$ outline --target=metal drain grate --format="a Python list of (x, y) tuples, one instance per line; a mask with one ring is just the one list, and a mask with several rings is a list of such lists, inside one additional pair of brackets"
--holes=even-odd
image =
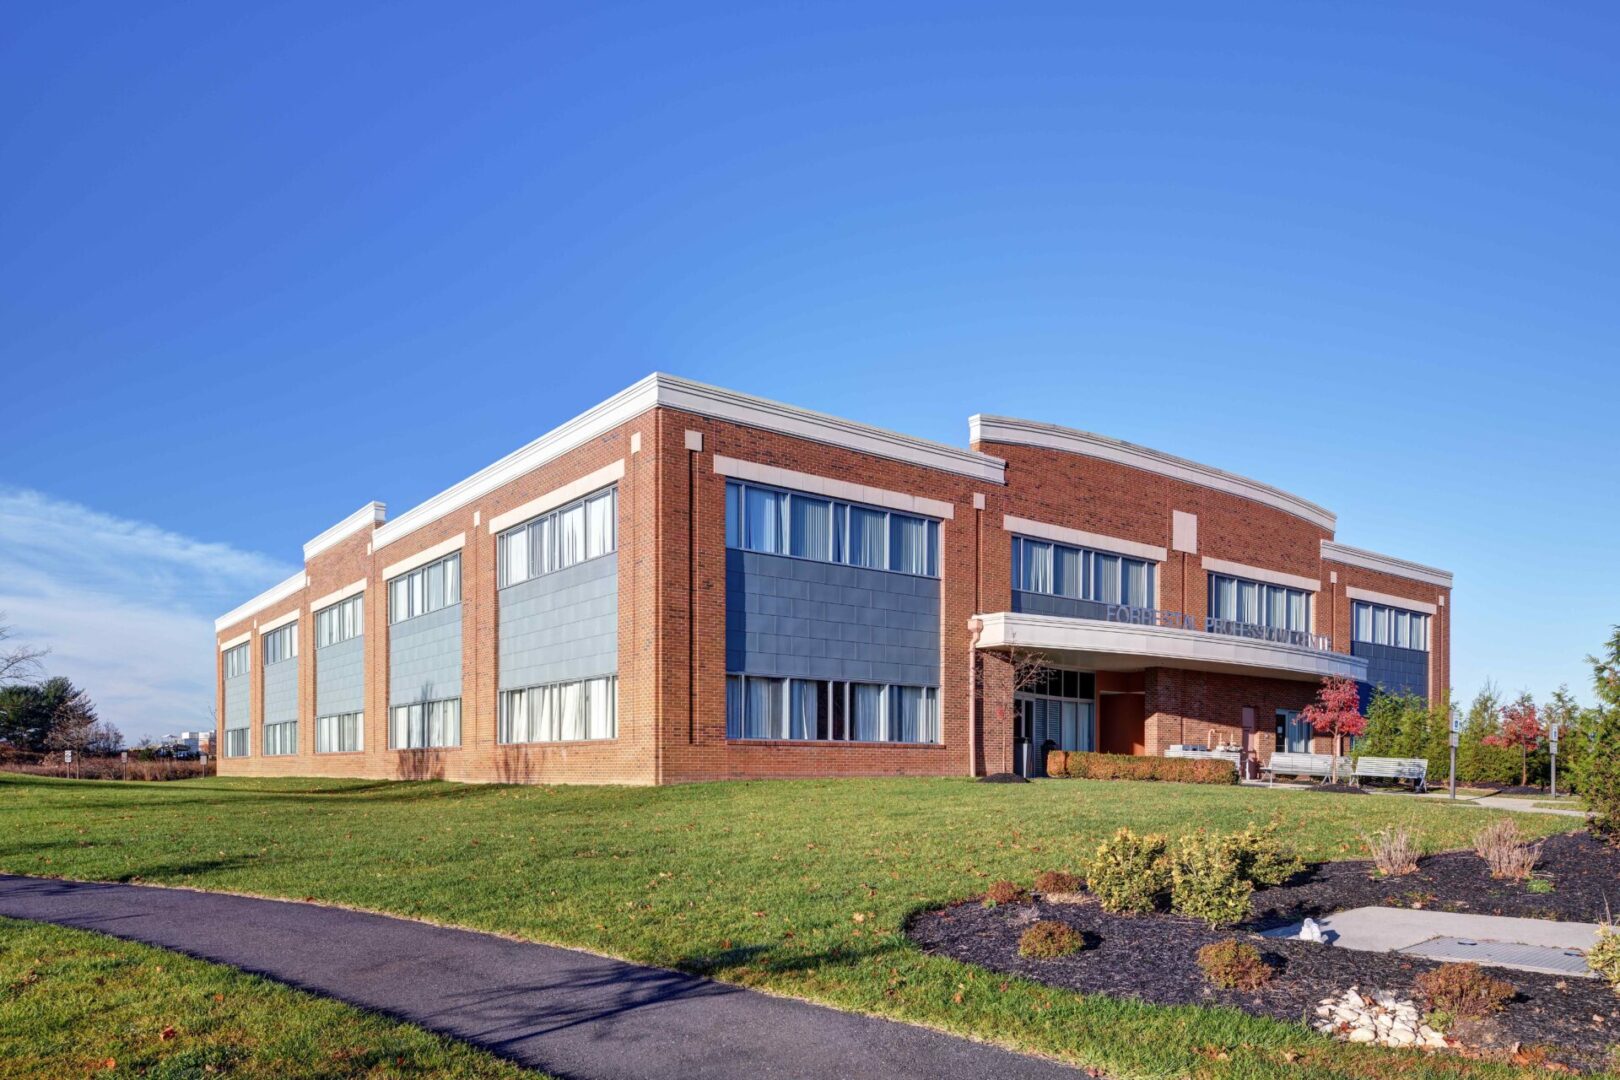
[(1463, 961), (1549, 974), (1582, 977), (1594, 977), (1587, 966), (1584, 954), (1577, 950), (1515, 943), (1441, 936), (1404, 948), (1400, 952), (1443, 961)]

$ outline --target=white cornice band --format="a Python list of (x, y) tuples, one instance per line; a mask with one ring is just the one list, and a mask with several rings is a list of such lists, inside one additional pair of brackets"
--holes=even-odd
[(716, 454), (713, 460), (713, 469), (716, 474), (736, 479), (801, 491), (830, 498), (882, 507), (888, 509), (945, 519), (954, 518), (954, 506), (949, 502), (856, 484), (832, 478), (733, 458)]
[(257, 626), (258, 632), (262, 635), (281, 628), (297, 621), (300, 615), (300, 608), (294, 608), (293, 610)]
[(466, 541), (466, 533), (462, 532), (439, 543), (431, 546), (386, 567), (381, 574), (382, 580), (387, 581), (412, 570), (427, 565), (463, 548)]
[(626, 472), (625, 460), (620, 459), (511, 510), (491, 518), (488, 523), (488, 532), (494, 534), (547, 512), (621, 480)]
[(1346, 594), (1349, 599), (1356, 600), (1433, 615), (1438, 612), (1438, 604), (1355, 587), (1346, 587)]
[(1005, 531), (1035, 538), (1162, 563), (1167, 559), (1168, 551), (1162, 547), (1045, 523), (1010, 515), (1003, 515), (1003, 527)]
[(1330, 532), (1336, 527), (1336, 516), (1323, 507), (1269, 485), (1156, 450), (1088, 432), (1044, 423), (996, 416), (976, 415), (969, 418), (970, 439), (974, 444), (999, 442), (1053, 449), (1112, 461), (1189, 483), (1234, 494), (1302, 518)]
[(1201, 559), (1203, 570), (1313, 592), (1319, 592), (1321, 588), (1320, 580), (1302, 576), (1205, 556)]
[(383, 502), (372, 501), (303, 545), (303, 558), (307, 561), (361, 529), (382, 524), (386, 519), (386, 506)]
[(300, 571), (215, 620), (216, 632), (220, 632), (234, 624), (293, 594), (306, 587), (307, 582), (306, 572)]
[(252, 636), (252, 630), (242, 633), (230, 639), (222, 641), (219, 646), (219, 651), (223, 653), (248, 642)]
[(337, 603), (363, 593), (367, 585), (366, 579), (362, 579), (313, 600), (309, 602), (310, 611), (318, 612)]
[(1398, 558), (1344, 545), (1330, 540), (1323, 540), (1320, 545), (1322, 559), (1360, 567), (1395, 576), (1423, 582), (1445, 588), (1452, 588), (1453, 576), (1451, 572)]

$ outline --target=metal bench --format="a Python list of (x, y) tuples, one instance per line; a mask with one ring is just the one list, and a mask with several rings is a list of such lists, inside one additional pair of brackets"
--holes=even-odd
[[(1275, 752), (1262, 771), (1269, 775), (1270, 781), (1274, 786), (1277, 776), (1309, 776), (1327, 778), (1333, 775), (1333, 756), (1329, 754), (1286, 752)], [(1351, 771), (1349, 759), (1340, 757), (1338, 761), (1338, 774), (1350, 778)]]
[(1358, 785), (1362, 778), (1389, 779), (1413, 782), (1418, 793), (1426, 790), (1427, 759), (1404, 759), (1373, 757), (1361, 757), (1355, 762), (1354, 780)]

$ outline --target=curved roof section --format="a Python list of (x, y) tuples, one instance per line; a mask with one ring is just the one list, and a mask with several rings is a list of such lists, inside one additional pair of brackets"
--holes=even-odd
[(1294, 515), (1331, 532), (1336, 528), (1336, 515), (1319, 505), (1275, 487), (1184, 458), (1090, 432), (1036, 421), (976, 414), (969, 419), (971, 443), (1000, 442), (1062, 451), (1112, 461), (1181, 481), (1236, 495)]

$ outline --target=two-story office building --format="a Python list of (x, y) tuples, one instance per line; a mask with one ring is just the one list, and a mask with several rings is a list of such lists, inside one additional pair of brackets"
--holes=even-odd
[(1174, 744), (1239, 746), (1261, 763), (1275, 750), (1314, 746), (1298, 715), (1326, 674), (1436, 697), (1448, 687), (1449, 573), (1336, 543), (1332, 513), (1295, 495), (1190, 461), (1074, 429), (983, 415), (970, 419), (970, 448), (938, 444), (665, 375), (653, 375), (394, 519), (372, 502), (304, 545), (304, 570), (217, 620), (220, 772), (541, 782), (665, 783), (740, 777), (979, 774), (1040, 768), (1042, 746), (1156, 755)]

